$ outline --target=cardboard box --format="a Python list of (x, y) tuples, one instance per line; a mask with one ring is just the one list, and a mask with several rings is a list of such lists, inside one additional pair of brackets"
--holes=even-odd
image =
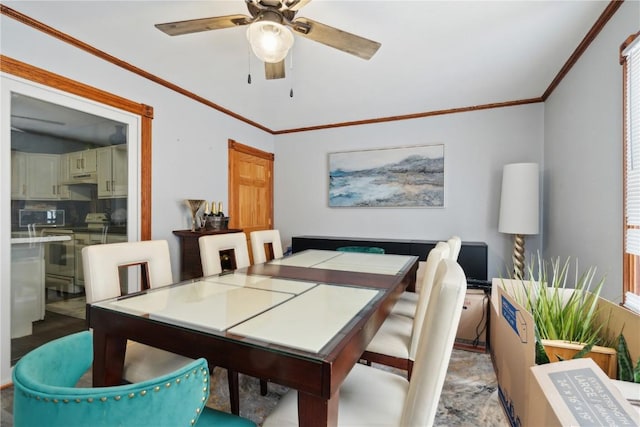
[[(516, 302), (512, 295), (522, 295), (525, 286), (535, 286), (535, 283), (497, 279), (493, 279), (490, 312), (490, 350), (498, 382), (499, 397), (511, 424), (515, 426), (526, 425), (530, 411), (533, 406), (531, 391), (533, 387), (530, 368), (535, 365), (535, 352), (534, 323), (532, 315)], [(609, 321), (610, 335), (617, 336), (624, 326), (624, 333), (634, 365), (640, 354), (640, 335), (636, 331), (640, 330), (640, 315), (620, 306), (599, 298), (598, 307), (601, 322)]]
[(526, 426), (603, 426), (607, 425), (624, 426), (640, 425), (640, 415), (623, 396), (610, 379), (591, 358), (581, 358), (531, 367), (531, 393), (529, 397), (528, 420)]
[(468, 289), (465, 296), (463, 309), (454, 344), (455, 348), (474, 351), (486, 352), (486, 340), (488, 323), (489, 293), (479, 289)]

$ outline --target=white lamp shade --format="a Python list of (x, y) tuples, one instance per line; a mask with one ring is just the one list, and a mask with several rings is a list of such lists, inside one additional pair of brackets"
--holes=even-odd
[(255, 55), (263, 61), (270, 63), (278, 63), (284, 59), (294, 42), (294, 38), (292, 33), (287, 27), (275, 22), (266, 20), (254, 22), (248, 26), (247, 33), (247, 37)]
[(539, 233), (539, 168), (537, 163), (515, 163), (504, 166), (502, 182), (502, 187), (499, 222), (499, 231), (503, 233), (530, 235)]

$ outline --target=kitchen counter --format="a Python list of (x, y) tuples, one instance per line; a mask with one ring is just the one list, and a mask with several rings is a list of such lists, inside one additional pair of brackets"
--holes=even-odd
[[(71, 236), (55, 236), (15, 237), (11, 238), (11, 338), (18, 338), (32, 334), (32, 323), (44, 319), (45, 311), (45, 259), (45, 242), (70, 240)], [(13, 236), (20, 236), (16, 232)]]
[[(127, 228), (119, 226), (109, 226), (106, 234), (111, 235), (127, 235)], [(76, 233), (102, 233), (102, 229), (91, 228), (87, 227), (70, 227), (69, 229)]]
[(32, 244), (52, 242), (61, 241), (67, 241), (72, 239), (69, 235), (61, 235), (59, 236), (49, 236), (45, 237), (41, 236), (33, 237), (19, 237), (11, 238), (11, 245), (20, 244), (28, 244), (32, 245)]

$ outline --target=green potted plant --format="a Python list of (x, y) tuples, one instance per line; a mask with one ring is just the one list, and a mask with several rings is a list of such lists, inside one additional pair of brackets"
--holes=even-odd
[(536, 341), (536, 363), (540, 364), (579, 357), (590, 357), (612, 378), (616, 378), (617, 365), (616, 350), (607, 346), (607, 340), (603, 337), (607, 324), (598, 320), (603, 317), (598, 314), (598, 300), (605, 278), (595, 282), (596, 267), (590, 267), (582, 273), (578, 273), (578, 262), (575, 263), (575, 273), (570, 275), (570, 259), (561, 262), (559, 257), (548, 261), (543, 260), (538, 254), (528, 266), (524, 280), (515, 279), (521, 283), (521, 289), (513, 295), (517, 302), (528, 310), (534, 317)]
[(630, 355), (626, 340), (622, 332), (621, 332), (617, 339), (618, 367), (618, 380), (627, 382), (640, 383), (640, 356), (634, 365)]

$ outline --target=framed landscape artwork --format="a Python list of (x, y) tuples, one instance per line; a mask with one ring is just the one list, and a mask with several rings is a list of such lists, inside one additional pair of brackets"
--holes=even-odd
[(329, 153), (329, 207), (444, 207), (444, 144), (434, 145)]

